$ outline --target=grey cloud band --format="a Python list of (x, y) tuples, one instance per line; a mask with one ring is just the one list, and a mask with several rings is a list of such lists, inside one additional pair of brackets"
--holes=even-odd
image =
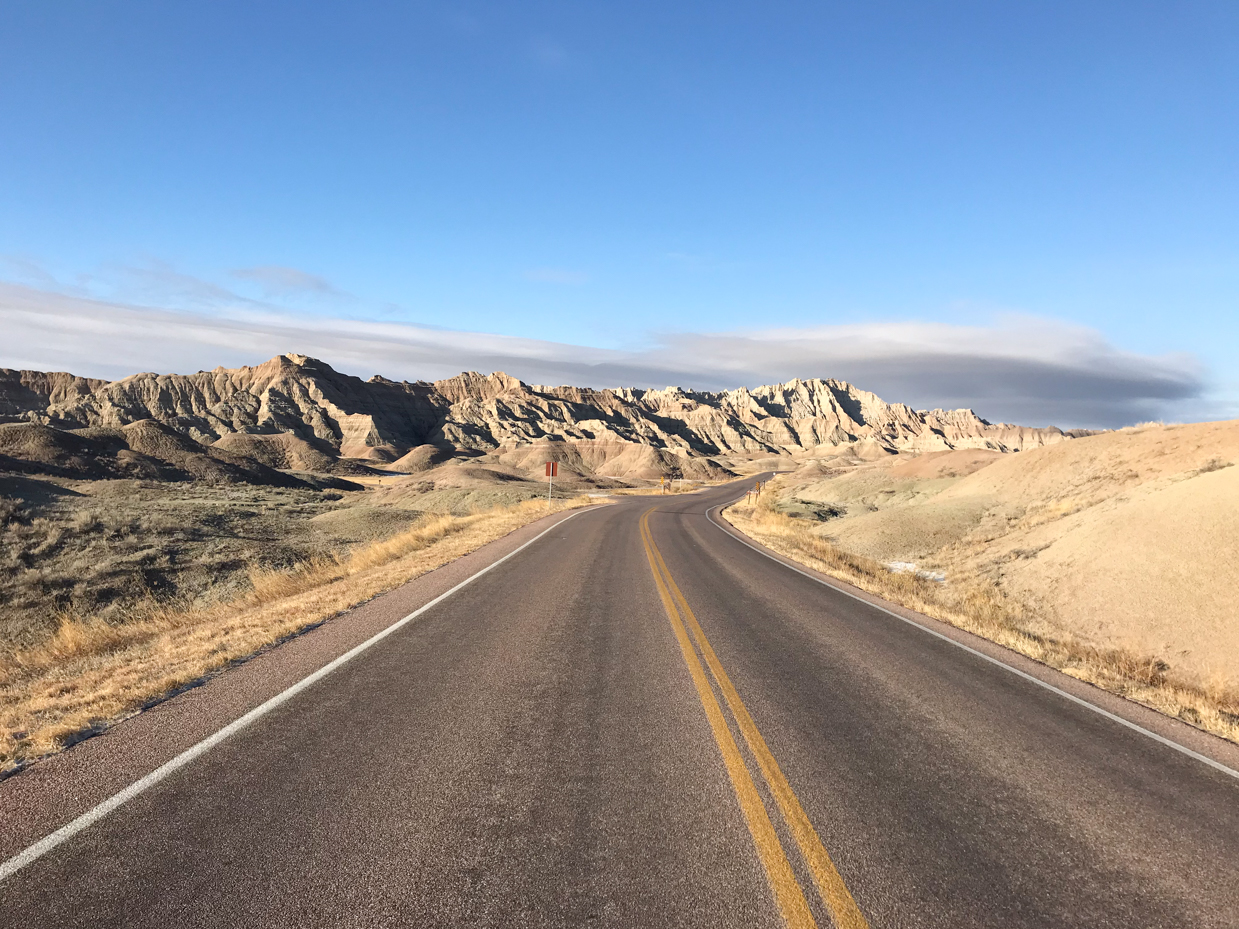
[(350, 373), (412, 379), (437, 379), (468, 370), (502, 370), (529, 383), (653, 387), (676, 386), (714, 390), (786, 381), (795, 377), (837, 377), (883, 397), (921, 409), (969, 407), (988, 420), (1037, 425), (1112, 427), (1155, 418), (1180, 418), (1206, 386), (1198, 363), (1191, 356), (1149, 356), (1119, 351), (1094, 331), (1037, 318), (1008, 316), (987, 327), (918, 323), (884, 323), (726, 334), (673, 333), (654, 339), (647, 350), (618, 351), (498, 335), (241, 308), (231, 311), (189, 313), (100, 301), (12, 284), (0, 284), (0, 365), (118, 378), (139, 371), (179, 372), (256, 363), (289, 350), (319, 357)]

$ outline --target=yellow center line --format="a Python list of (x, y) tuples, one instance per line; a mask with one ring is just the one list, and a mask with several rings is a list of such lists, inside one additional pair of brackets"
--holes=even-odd
[(816, 923), (758, 792), (707, 678), (657, 566), (652, 538), (648, 532), (648, 511), (640, 522), (642, 538), (659, 593), (705, 712), (760, 859), (766, 872), (778, 908), (786, 924), (793, 929), (816, 929)]
[(650, 510), (644, 517), (642, 526), (648, 553), (661, 570), (655, 570), (656, 576), (661, 574), (692, 631), (693, 636), (745, 739), (814, 879), (818, 891), (838, 929), (868, 929), (868, 925), (795, 794), (718, 658), (686, 599), (676, 584), (652, 537), (647, 524)]

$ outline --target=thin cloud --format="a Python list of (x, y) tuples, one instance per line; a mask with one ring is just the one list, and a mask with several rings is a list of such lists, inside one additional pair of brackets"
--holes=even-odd
[(337, 296), (341, 293), (336, 287), (323, 277), (290, 267), (269, 265), (232, 271), (232, 277), (258, 284), (268, 296), (283, 296), (301, 294), (328, 296)]
[(0, 259), (0, 267), (4, 267), (7, 271), (9, 276), (27, 284), (48, 289), (55, 289), (58, 284), (57, 280), (42, 263), (32, 258), (16, 255), (2, 255)]
[(1150, 356), (1121, 351), (1092, 330), (1035, 317), (1005, 316), (986, 327), (907, 322), (724, 333), (673, 333), (656, 337), (647, 349), (622, 351), (490, 334), (426, 328), (405, 324), (288, 314), (272, 309), (233, 308), (209, 313), (172, 311), (88, 299), (11, 284), (0, 284), (0, 325), (7, 336), (0, 348), (0, 365), (116, 378), (144, 370), (184, 372), (257, 363), (290, 350), (320, 357), (347, 373), (410, 379), (441, 379), (466, 370), (505, 371), (530, 383), (589, 386), (684, 387), (711, 391), (812, 377), (835, 377), (916, 408), (972, 408), (991, 421), (1095, 427), (1122, 425), (1155, 418), (1192, 418), (1191, 411), (1208, 409), (1203, 371), (1191, 355)]
[(49, 289), (84, 297), (111, 300), (136, 301), (159, 305), (171, 305), (190, 310), (210, 311), (221, 305), (257, 306), (257, 302), (244, 297), (221, 285), (180, 271), (172, 265), (162, 260), (152, 258), (140, 263), (107, 265), (96, 271), (78, 275), (71, 287), (49, 287)]

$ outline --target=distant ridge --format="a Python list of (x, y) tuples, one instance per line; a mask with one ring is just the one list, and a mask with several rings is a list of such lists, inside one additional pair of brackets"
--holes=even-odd
[[(66, 374), (0, 369), (0, 422), (28, 422), (66, 430), (94, 427), (116, 428), (151, 419), (206, 446), (231, 436), (293, 436), (325, 456), (391, 462), (423, 446), (472, 455), (551, 442), (599, 449), (644, 446), (682, 458), (812, 456), (847, 446), (867, 454), (970, 448), (1019, 451), (1070, 439), (1059, 429), (988, 423), (969, 409), (917, 411), (835, 379), (794, 379), (782, 384), (715, 392), (687, 391), (674, 387), (658, 390), (530, 386), (503, 373), (487, 375), (470, 372), (435, 382), (397, 382), (376, 376), (367, 381), (337, 372), (322, 360), (286, 353), (257, 366), (177, 375), (136, 374), (111, 383)], [(588, 467), (602, 467), (613, 455), (602, 451), (585, 456)], [(221, 447), (241, 449), (243, 439), (226, 439)]]

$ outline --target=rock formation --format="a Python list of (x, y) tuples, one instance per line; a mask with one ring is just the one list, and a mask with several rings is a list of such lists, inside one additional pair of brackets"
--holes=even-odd
[(1068, 439), (1060, 430), (987, 423), (970, 410), (917, 411), (836, 380), (798, 379), (783, 384), (720, 392), (530, 386), (501, 372), (487, 376), (471, 372), (436, 382), (396, 382), (377, 376), (366, 381), (337, 372), (324, 362), (290, 353), (256, 366), (180, 375), (137, 374), (111, 383), (68, 375), (0, 369), (0, 422), (27, 422), (63, 430), (118, 429), (150, 419), (225, 456), (250, 456), (270, 466), (328, 468), (326, 462), (344, 457), (386, 464), (416, 451), (405, 463), (426, 467), (433, 457), (427, 446), (449, 455), (520, 456), (520, 449), (552, 443), (582, 469), (621, 476), (638, 459), (640, 470), (693, 472), (695, 459), (822, 456), (849, 447), (889, 452), (976, 448), (1015, 452)]

